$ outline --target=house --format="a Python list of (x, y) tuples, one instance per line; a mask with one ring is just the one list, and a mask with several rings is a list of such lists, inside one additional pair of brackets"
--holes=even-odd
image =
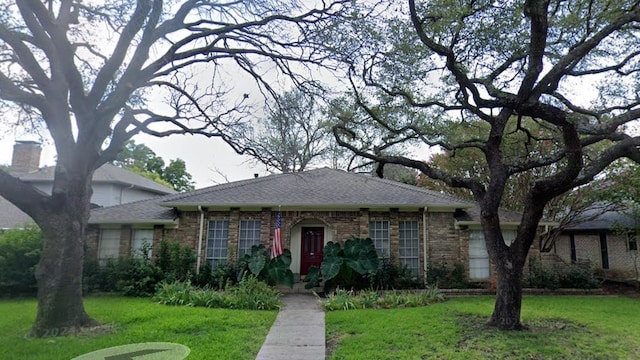
[(555, 242), (552, 252), (566, 264), (579, 263), (585, 263), (602, 270), (606, 277), (622, 280), (627, 279), (637, 279), (640, 266), (640, 254), (638, 250), (638, 240), (636, 232), (640, 225), (637, 219), (621, 211), (607, 211), (587, 221), (581, 222), (563, 231)]
[[(441, 193), (376, 177), (326, 168), (297, 173), (280, 174), (223, 184), (179, 194), (165, 196), (117, 206), (94, 209), (89, 220), (88, 257), (101, 259), (128, 256), (141, 248), (143, 239), (152, 238), (153, 247), (157, 247), (162, 239), (175, 240), (193, 249), (197, 256), (198, 269), (205, 261), (215, 265), (235, 261), (257, 244), (271, 245), (277, 214), (281, 212), (284, 247), (290, 249), (292, 256), (291, 268), (294, 274), (305, 276), (309, 267), (321, 263), (323, 246), (329, 241), (342, 241), (351, 237), (371, 237), (379, 254), (409, 268), (416, 277), (423, 279), (430, 266), (446, 261), (450, 265), (460, 262), (465, 265), (470, 280), (487, 281), (492, 273), (480, 226), (478, 209), (474, 203)], [(521, 214), (504, 211), (502, 215), (506, 239), (513, 239)]]
[[(174, 190), (125, 169), (120, 168), (110, 164), (105, 164), (96, 170), (93, 177), (93, 192), (91, 201), (94, 206), (111, 206), (146, 199), (152, 197), (176, 193)], [(14, 146), (12, 162), (8, 172), (22, 180), (31, 184), (44, 193), (51, 193), (53, 182), (55, 166), (39, 167), (41, 150), (40, 143), (32, 141), (18, 141)], [(4, 198), (0, 197), (0, 229), (20, 227), (32, 222), (31, 218)]]

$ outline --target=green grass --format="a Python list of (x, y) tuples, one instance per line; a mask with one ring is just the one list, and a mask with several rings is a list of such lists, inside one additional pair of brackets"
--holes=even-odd
[(148, 342), (170, 342), (183, 344), (191, 349), (188, 360), (205, 359), (255, 359), (258, 352), (277, 314), (277, 311), (252, 311), (169, 306), (153, 303), (150, 299), (111, 297), (94, 297), (85, 299), (85, 306), (89, 314), (101, 322), (113, 325), (115, 330), (109, 334), (97, 335), (68, 336), (42, 339), (26, 339), (25, 337), (35, 318), (36, 300), (0, 300), (0, 349), (4, 349), (0, 358), (21, 359), (68, 359), (103, 348), (133, 343)]
[(327, 312), (326, 319), (329, 359), (534, 359), (640, 359), (640, 299), (604, 297), (526, 297), (523, 301), (522, 320), (530, 327), (528, 331), (512, 332), (499, 331), (484, 326), (493, 309), (494, 297), (453, 298), (446, 302), (424, 307), (387, 310), (360, 310)]

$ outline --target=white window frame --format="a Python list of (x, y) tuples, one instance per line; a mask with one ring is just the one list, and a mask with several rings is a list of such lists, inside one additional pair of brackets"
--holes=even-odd
[(418, 278), (420, 271), (420, 230), (419, 221), (415, 220), (401, 220), (398, 225), (399, 231), (399, 262), (401, 266), (406, 266), (411, 272), (414, 278)]
[(209, 220), (207, 230), (206, 253), (205, 260), (208, 261), (213, 269), (217, 268), (218, 266), (226, 264), (228, 251), (229, 227), (229, 220)]
[(246, 254), (251, 254), (251, 247), (255, 245), (259, 245), (261, 242), (261, 220), (241, 220), (239, 225), (238, 248), (238, 258), (242, 258)]
[(101, 264), (107, 261), (105, 260), (111, 259), (118, 258), (119, 254), (121, 238), (121, 228), (106, 228), (100, 230), (100, 237), (98, 247), (98, 259)]
[(374, 221), (370, 221), (369, 226), (369, 236), (372, 240), (378, 254), (379, 258), (390, 258), (390, 230), (389, 221), (385, 220), (376, 220)]

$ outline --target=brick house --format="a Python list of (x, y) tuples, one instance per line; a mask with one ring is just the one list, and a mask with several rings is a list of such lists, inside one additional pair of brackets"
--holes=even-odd
[(622, 212), (608, 211), (589, 221), (584, 222), (563, 231), (554, 244), (551, 255), (559, 258), (564, 264), (579, 263), (585, 263), (591, 266), (602, 270), (606, 277), (618, 279), (638, 279), (637, 270), (640, 266), (640, 254), (638, 250), (638, 239), (636, 231), (640, 227), (636, 219)]
[[(281, 212), (283, 245), (292, 252), (291, 268), (294, 274), (305, 275), (309, 267), (321, 263), (323, 245), (329, 241), (343, 241), (353, 236), (372, 238), (379, 254), (409, 268), (417, 278), (423, 279), (431, 265), (463, 263), (470, 280), (487, 281), (492, 273), (480, 226), (478, 209), (474, 203), (444, 194), (384, 179), (326, 168), (303, 172), (273, 175), (219, 185), (183, 193), (156, 198), (123, 205), (92, 210), (90, 221), (91, 228), (87, 256), (100, 259), (127, 256), (141, 247), (143, 241), (151, 241), (156, 248), (162, 239), (175, 240), (192, 248), (197, 255), (197, 267), (208, 261), (214, 266), (226, 262), (233, 262), (255, 245), (261, 243), (268, 246), (272, 243), (277, 213)], [(504, 211), (501, 215), (506, 238), (514, 236), (521, 215), (517, 213)]]
[[(176, 194), (174, 190), (128, 170), (110, 164), (106, 164), (96, 169), (93, 177), (91, 202), (93, 206), (111, 206), (169, 194)], [(17, 141), (14, 145), (11, 164), (8, 169), (9, 173), (45, 193), (50, 194), (52, 190), (55, 170), (54, 166), (40, 167), (41, 144), (34, 141)], [(0, 229), (20, 228), (34, 222), (29, 216), (4, 198), (0, 196)]]

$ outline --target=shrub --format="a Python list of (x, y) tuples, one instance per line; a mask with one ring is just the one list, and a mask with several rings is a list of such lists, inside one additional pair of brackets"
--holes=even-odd
[(195, 253), (190, 247), (180, 245), (177, 241), (169, 242), (165, 239), (163, 239), (160, 244), (160, 248), (156, 256), (156, 264), (162, 271), (165, 274), (165, 278), (169, 280), (190, 280), (194, 272), (196, 259)]
[(229, 299), (230, 308), (238, 309), (261, 310), (271, 310), (280, 308), (280, 293), (275, 289), (264, 282), (260, 281), (253, 274), (242, 278), (240, 282), (235, 286), (231, 286), (227, 287), (226, 292)]
[(293, 287), (294, 277), (293, 273), (290, 269), (290, 265), (292, 260), (290, 251), (286, 248), (282, 254), (275, 258), (271, 258), (270, 253), (263, 244), (252, 246), (250, 254), (245, 254), (238, 264), (238, 280), (244, 278), (247, 274), (251, 274), (261, 280), (266, 282), (271, 285), (282, 284), (291, 288)]
[(569, 266), (565, 269), (556, 270), (545, 267), (538, 261), (533, 258), (530, 262), (529, 274), (524, 280), (524, 285), (533, 288), (543, 288), (550, 289), (565, 288), (588, 289), (598, 288), (600, 284), (593, 271), (586, 267), (575, 264)]
[(308, 289), (318, 286), (321, 281), (324, 281), (324, 288), (326, 293), (331, 289), (341, 288), (354, 289), (362, 289), (371, 286), (372, 277), (377, 272), (379, 265), (379, 260), (375, 248), (371, 239), (355, 238), (355, 237), (345, 241), (344, 246), (342, 249), (339, 243), (329, 242), (325, 245), (323, 252), (323, 260), (320, 268), (314, 267), (310, 268), (306, 278), (308, 284), (304, 286)]
[(148, 259), (132, 258), (119, 260), (118, 269), (118, 278), (115, 290), (127, 296), (148, 297), (154, 295), (157, 284), (164, 279), (164, 274), (160, 268), (152, 265)]
[(22, 229), (13, 229), (0, 232), (0, 293), (3, 296), (12, 296), (33, 295), (37, 293), (37, 285), (35, 277), (35, 270), (40, 258), (40, 254), (42, 250), (42, 232), (35, 226)]
[(466, 270), (463, 264), (459, 262), (454, 264), (453, 268), (449, 267), (446, 261), (442, 260), (439, 265), (434, 266), (430, 268), (427, 274), (427, 284), (438, 284), (439, 288), (449, 288), (464, 289), (477, 287), (477, 285), (467, 280), (466, 275)]
[(391, 308), (410, 307), (425, 306), (437, 302), (441, 302), (445, 300), (443, 294), (435, 285), (426, 290), (400, 291), (394, 290), (392, 291), (378, 292), (371, 290), (367, 290), (357, 293), (353, 290), (338, 289), (324, 300), (320, 301), (321, 307), (327, 311), (360, 309), (375, 308)]
[(384, 258), (380, 260), (380, 265), (374, 276), (372, 276), (372, 281), (371, 286), (374, 288), (383, 290), (396, 289), (412, 289), (424, 287), (424, 284), (415, 277), (407, 266), (400, 266), (390, 259)]
[(280, 308), (280, 293), (263, 282), (259, 281), (255, 276), (246, 276), (236, 285), (229, 285), (223, 290), (215, 290), (208, 287), (200, 288), (192, 285), (191, 281), (175, 281), (170, 283), (164, 282), (159, 285), (154, 300), (162, 304), (168, 305), (187, 306), (197, 306), (213, 308), (224, 308), (254, 310), (274, 310)]

